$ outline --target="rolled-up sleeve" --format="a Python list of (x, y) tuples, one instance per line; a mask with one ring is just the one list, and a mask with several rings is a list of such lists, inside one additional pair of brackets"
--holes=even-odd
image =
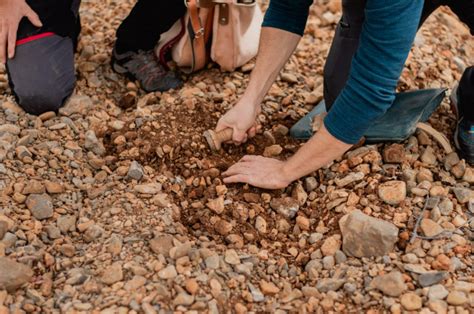
[(271, 27), (280, 29), (300, 35), (303, 35), (309, 12), (309, 8), (314, 0), (271, 0), (268, 10), (266, 12), (263, 24), (264, 27)]
[(365, 12), (365, 19), (358, 49), (352, 61), (351, 69), (348, 81), (333, 105), (325, 120), (325, 125), (328, 131), (336, 138), (346, 143), (351, 144), (357, 143), (374, 121), (385, 113), (392, 104), (395, 97), (396, 86), (416, 33), (423, 5), (424, 0), (367, 0)]

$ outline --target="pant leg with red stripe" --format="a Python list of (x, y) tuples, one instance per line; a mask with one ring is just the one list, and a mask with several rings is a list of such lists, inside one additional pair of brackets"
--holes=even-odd
[[(20, 24), (18, 32), (18, 39), (14, 58), (7, 61), (6, 65), (11, 89), (19, 105), (28, 113), (37, 115), (49, 111), (56, 111), (62, 106), (72, 93), (76, 83), (74, 64), (74, 45), (77, 38), (79, 22), (78, 17), (78, 0), (69, 0), (68, 7), (64, 5), (68, 0), (54, 1), (43, 0), (45, 1), (28, 1), (32, 8), (38, 14), (44, 25), (42, 28), (36, 28), (24, 18)], [(41, 6), (34, 5), (41, 2)]]

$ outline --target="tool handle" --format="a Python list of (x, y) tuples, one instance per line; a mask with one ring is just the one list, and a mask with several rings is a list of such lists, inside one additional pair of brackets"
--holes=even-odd
[(233, 130), (234, 129), (228, 128), (223, 130), (222, 130), (216, 133), (216, 136), (220, 143), (226, 142), (232, 140)]

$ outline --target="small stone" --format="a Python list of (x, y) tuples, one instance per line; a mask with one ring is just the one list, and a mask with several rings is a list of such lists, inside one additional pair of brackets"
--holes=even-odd
[(272, 282), (268, 282), (264, 280), (261, 280), (259, 284), (260, 284), (260, 288), (264, 295), (274, 295), (278, 293), (279, 293), (280, 289), (274, 284)]
[(23, 160), (23, 158), (28, 157), (32, 158), (31, 157), (33, 156), (29, 149), (27, 147), (23, 146), (19, 146), (15, 148), (15, 152), (18, 159)]
[(400, 302), (404, 309), (409, 310), (407, 311), (412, 311), (420, 309), (422, 306), (422, 299), (417, 295), (414, 293), (410, 292), (402, 295), (400, 299)]
[(194, 296), (192, 295), (190, 295), (184, 292), (182, 292), (178, 294), (173, 301), (173, 305), (177, 306), (179, 305), (188, 306), (194, 303)]
[(430, 300), (433, 299), (437, 299), (441, 300), (445, 298), (448, 294), (448, 292), (444, 286), (440, 284), (438, 284), (430, 287), (428, 291), (428, 297)]
[(171, 265), (170, 265), (165, 268), (161, 270), (158, 272), (158, 276), (162, 279), (171, 279), (176, 277), (177, 276), (177, 272), (175, 266)]
[(215, 225), (215, 230), (220, 234), (224, 236), (230, 234), (233, 228), (233, 224), (223, 219), (220, 219)]
[(456, 306), (462, 305), (468, 302), (468, 299), (465, 293), (461, 291), (451, 291), (448, 295), (446, 300), (448, 304)]
[(322, 261), (323, 263), (323, 268), (327, 270), (331, 270), (334, 266), (335, 264), (335, 260), (334, 256), (325, 256)]
[(325, 240), (322, 245), (321, 248), (321, 252), (322, 252), (324, 256), (332, 256), (340, 249), (341, 245), (341, 240), (339, 235), (333, 235)]
[(449, 216), (454, 208), (453, 202), (447, 198), (444, 198), (438, 205), (438, 207), (442, 215), (447, 216)]
[(193, 295), (197, 294), (200, 288), (198, 282), (194, 279), (187, 279), (185, 282), (185, 287), (188, 292)]
[(104, 145), (100, 142), (96, 136), (95, 132), (92, 130), (88, 130), (85, 134), (85, 140), (84, 147), (88, 150), (99, 156), (100, 156), (104, 155), (106, 151)]
[(471, 184), (474, 183), (474, 169), (469, 167), (468, 167), (465, 172), (462, 178), (462, 180), (466, 182)]
[(217, 214), (221, 214), (223, 213), (225, 208), (224, 203), (224, 197), (220, 196), (222, 197), (217, 197), (219, 198), (209, 200), (207, 204), (206, 205), (207, 207)]
[(91, 242), (101, 237), (103, 233), (103, 229), (99, 226), (97, 225), (93, 225), (86, 229), (86, 230), (84, 234), (84, 240), (87, 242)]
[(406, 198), (406, 183), (403, 181), (389, 181), (379, 185), (378, 192), (379, 197), (386, 203), (390, 205), (397, 205), (401, 202)]
[(344, 187), (354, 182), (362, 180), (365, 176), (366, 175), (362, 172), (352, 172), (346, 176), (345, 177), (340, 179), (338, 178), (335, 179), (335, 182), (338, 187)]
[(405, 160), (405, 150), (403, 145), (399, 144), (391, 144), (391, 145), (385, 148), (383, 152), (383, 158), (385, 163), (403, 163)]
[(336, 263), (339, 264), (343, 263), (347, 261), (347, 258), (343, 251), (339, 250), (337, 252), (336, 250), (335, 257)]
[(50, 196), (46, 194), (30, 194), (26, 200), (26, 205), (32, 214), (36, 219), (41, 220), (49, 218), (53, 216), (53, 205), (52, 200)]
[(285, 73), (281, 73), (281, 77), (282, 81), (284, 81), (290, 83), (297, 83), (298, 81), (298, 80), (295, 74), (284, 72)]
[(456, 187), (458, 188), (453, 188), (453, 191), (457, 200), (462, 204), (467, 203), (473, 196), (472, 197), (473, 193), (472, 189), (464, 188)]
[(427, 303), (429, 309), (438, 314), (443, 314), (447, 313), (448, 306), (446, 302), (442, 300), (429, 300)]
[(343, 250), (347, 255), (351, 255), (357, 257), (361, 257), (382, 256), (386, 255), (393, 250), (394, 245), (398, 240), (398, 228), (394, 225), (386, 221), (368, 216), (357, 210), (356, 210), (347, 215), (346, 215), (340, 219), (339, 224), (342, 233), (343, 243)]
[(306, 191), (309, 192), (313, 191), (314, 190), (318, 187), (318, 183), (315, 177), (306, 177), (304, 181)]
[(144, 277), (135, 275), (135, 276), (125, 284), (124, 289), (127, 291), (135, 291), (137, 290), (146, 284), (147, 279)]
[(448, 273), (443, 271), (442, 272), (438, 272), (434, 271), (436, 272), (427, 272), (419, 275), (417, 280), (421, 287), (428, 287), (437, 284), (442, 281), (446, 278)]
[(266, 147), (263, 153), (263, 156), (266, 157), (275, 157), (279, 155), (280, 155), (283, 150), (283, 148), (279, 145), (275, 144), (277, 145), (273, 145)]
[(262, 302), (266, 299), (265, 298), (263, 294), (259, 289), (249, 282), (247, 285), (248, 285), (250, 291), (254, 302)]
[(21, 131), (20, 127), (17, 126), (13, 124), (1, 124), (0, 127), (0, 136), (4, 134), (5, 133), (9, 133), (15, 135), (19, 135)]
[(428, 218), (424, 218), (421, 222), (420, 227), (423, 232), (424, 235), (428, 237), (433, 237), (438, 235), (442, 233), (444, 230), (441, 226), (432, 220)]
[(144, 172), (143, 167), (135, 160), (131, 162), (131, 163), (127, 173), (127, 178), (130, 179), (137, 180), (137, 181), (141, 180), (144, 174)]
[(76, 227), (76, 217), (71, 215), (61, 215), (63, 216), (59, 216), (57, 220), (57, 225), (60, 230), (63, 234), (66, 234), (67, 232), (71, 232), (75, 231)]
[(259, 233), (264, 234), (267, 232), (267, 224), (266, 220), (262, 217), (261, 216), (257, 216), (255, 223), (255, 227)]
[(32, 180), (28, 182), (28, 183), (23, 189), (22, 194), (26, 195), (33, 194), (43, 194), (46, 192), (45, 187), (42, 183), (36, 180)]
[(169, 253), (171, 249), (172, 247), (173, 249), (173, 236), (169, 235), (162, 235), (164, 236), (160, 236), (153, 238), (155, 239), (150, 240), (149, 244), (152, 251), (157, 254), (161, 254), (166, 257), (169, 257)]
[(377, 289), (384, 293), (386, 295), (393, 297), (397, 297), (401, 295), (407, 288), (407, 287), (404, 281), (403, 276), (399, 271), (393, 271), (384, 275), (378, 276), (372, 280), (369, 287)]
[(86, 115), (89, 111), (93, 104), (92, 105), (92, 100), (89, 96), (83, 95), (74, 95), (69, 98), (69, 99), (64, 106), (59, 109), (59, 113), (62, 115), (67, 116), (77, 113), (84, 115)]
[(2, 240), (5, 235), (8, 231), (9, 227), (8, 229), (8, 223), (5, 221), (0, 220), (0, 241)]
[(112, 255), (117, 256), (121, 253), (122, 249), (123, 243), (121, 236), (117, 235), (118, 234), (113, 234), (110, 238), (110, 240), (107, 246), (107, 251), (112, 254)]
[(454, 165), (458, 164), (460, 160), (458, 155), (456, 152), (452, 152), (448, 154), (447, 154), (443, 161), (445, 169), (449, 171)]
[(141, 184), (137, 185), (134, 187), (134, 191), (143, 194), (150, 194), (152, 195), (157, 194), (161, 191), (162, 187), (160, 183), (150, 183), (146, 184)]
[(293, 190), (292, 193), (292, 197), (297, 200), (298, 204), (301, 206), (305, 205), (306, 202), (308, 198), (308, 195), (301, 184), (297, 184)]
[(301, 215), (296, 218), (296, 223), (300, 229), (306, 231), (310, 230), (310, 223), (309, 219)]
[(284, 217), (288, 219), (294, 219), (299, 209), (299, 205), (298, 202), (294, 199), (290, 197), (285, 197), (283, 198), (272, 198), (270, 202), (270, 207), (274, 210), (276, 211)]
[(236, 265), (241, 263), (241, 262), (240, 258), (235, 250), (231, 249), (230, 249), (225, 252), (225, 259), (224, 257), (225, 262), (232, 265)]
[(336, 291), (338, 290), (344, 285), (345, 281), (344, 279), (325, 278), (320, 280), (319, 280), (316, 287), (319, 291), (320, 292), (325, 293), (331, 291)]
[(12, 293), (23, 285), (31, 280), (34, 274), (31, 268), (25, 265), (5, 257), (0, 257), (0, 290), (4, 289)]
[(119, 263), (115, 263), (110, 266), (106, 268), (102, 274), (101, 278), (103, 283), (107, 285), (111, 285), (115, 283), (123, 280), (123, 272), (122, 267)]
[(211, 255), (205, 259), (206, 268), (213, 269), (218, 269), (219, 267), (219, 256), (217, 255)]
[(461, 160), (459, 163), (452, 167), (450, 171), (454, 176), (456, 179), (460, 179), (464, 176), (466, 169), (466, 164), (465, 160)]
[(64, 188), (60, 183), (49, 181), (45, 181), (45, 185), (46, 191), (50, 194), (59, 194), (64, 192)]
[(437, 160), (433, 149), (432, 146), (427, 146), (427, 148), (426, 148), (421, 156), (421, 161), (426, 164), (429, 165), (435, 165), (437, 162)]

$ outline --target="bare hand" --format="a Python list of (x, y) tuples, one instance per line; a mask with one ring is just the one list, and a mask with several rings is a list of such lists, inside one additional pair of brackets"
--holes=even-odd
[(256, 118), (260, 111), (260, 106), (255, 106), (241, 99), (236, 105), (223, 116), (221, 118), (218, 122), (216, 129), (217, 132), (227, 128), (233, 129), (233, 135), (232, 141), (237, 144), (239, 144), (247, 141), (248, 138), (254, 137), (258, 129)]
[(268, 189), (279, 189), (287, 187), (293, 180), (285, 173), (284, 168), (285, 162), (275, 159), (252, 155), (246, 155), (237, 163), (230, 167), (227, 171), (223, 173), (224, 179), (224, 183), (247, 183), (253, 186)]
[(32, 24), (37, 27), (41, 27), (42, 24), (37, 14), (26, 4), (25, 0), (0, 0), (0, 62), (6, 63), (6, 56), (8, 50), (8, 58), (10, 59), (14, 58), (18, 27), (20, 22), (23, 17), (27, 17)]

